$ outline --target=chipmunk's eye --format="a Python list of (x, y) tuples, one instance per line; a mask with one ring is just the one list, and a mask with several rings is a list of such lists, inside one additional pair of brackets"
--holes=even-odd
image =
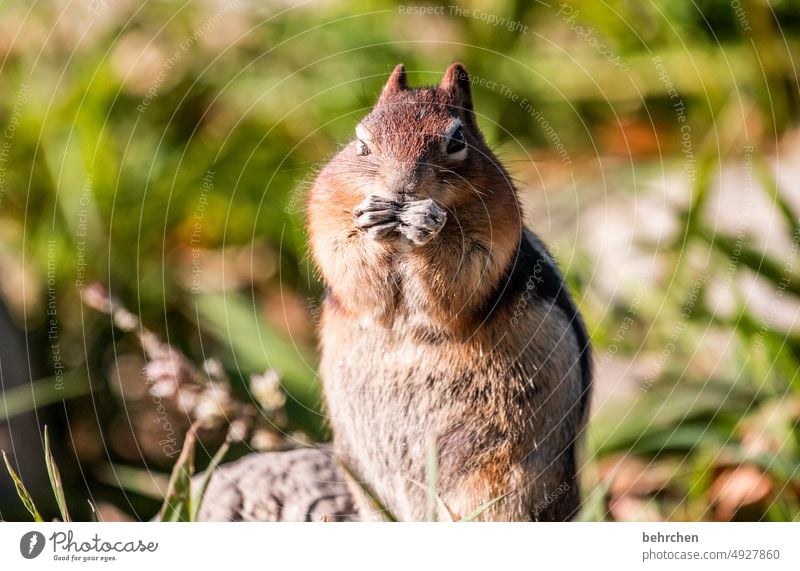
[(453, 154), (463, 150), (466, 146), (466, 144), (463, 133), (462, 127), (458, 126), (450, 136), (447, 142), (446, 150), (448, 154)]
[(356, 154), (359, 156), (365, 156), (370, 154), (370, 150), (366, 143), (360, 139), (357, 139), (356, 146)]

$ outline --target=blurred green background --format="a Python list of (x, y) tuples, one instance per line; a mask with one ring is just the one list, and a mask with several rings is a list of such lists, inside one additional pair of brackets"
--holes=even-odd
[[(471, 72), (479, 124), (517, 181), (530, 226), (551, 245), (588, 323), (596, 352), (597, 384), (585, 457), (585, 520), (800, 520), (800, 324), (798, 316), (800, 213), (797, 49), (800, 44), (799, 0), (551, 2), (474, 1), (461, 4), (398, 5), (386, 2), (98, 1), (0, 2), (0, 382), (0, 442), (48, 517), (55, 515), (42, 458), (42, 425), (49, 425), (74, 517), (87, 518), (90, 498), (106, 519), (149, 518), (157, 511), (176, 448), (193, 418), (178, 393), (158, 392), (136, 333), (81, 303), (81, 288), (99, 281), (152, 331), (195, 364), (216, 356), (226, 372), (206, 375), (229, 387), (232, 398), (264, 413), (231, 457), (256, 449), (277, 449), (327, 438), (315, 368), (315, 331), (321, 287), (307, 259), (303, 215), (304, 193), (316, 170), (350, 136), (396, 63), (405, 62), (413, 85), (436, 84), (449, 63), (460, 59)], [(254, 395), (252, 373), (278, 371), (287, 403), (272, 410)], [(27, 518), (4, 472), (0, 477), (0, 519)], [(223, 439), (225, 423), (216, 416), (201, 432), (201, 467)]]

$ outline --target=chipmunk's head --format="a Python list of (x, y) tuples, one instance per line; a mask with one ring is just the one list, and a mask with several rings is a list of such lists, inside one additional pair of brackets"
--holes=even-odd
[(358, 186), (367, 194), (378, 194), (397, 201), (424, 198), (432, 198), (446, 207), (478, 199), (487, 193), (484, 187), (486, 173), (492, 171), (501, 174), (499, 164), (486, 146), (475, 120), (468, 72), (460, 63), (453, 63), (437, 87), (409, 88), (404, 65), (398, 65), (389, 78), (375, 107), (355, 128), (356, 138), (347, 149), (358, 173)]

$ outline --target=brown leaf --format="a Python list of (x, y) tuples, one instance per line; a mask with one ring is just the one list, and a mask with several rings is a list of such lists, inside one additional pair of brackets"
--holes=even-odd
[(609, 511), (615, 521), (663, 521), (663, 518), (659, 512), (657, 504), (652, 500), (648, 498), (642, 498), (629, 495), (625, 495), (612, 498), (609, 502)]
[(603, 460), (600, 468), (602, 480), (609, 482), (609, 492), (611, 496), (636, 495), (643, 495), (655, 493), (665, 488), (673, 471), (673, 467), (666, 465), (646, 462), (633, 456), (620, 454)]
[(773, 484), (771, 478), (752, 465), (742, 465), (724, 469), (717, 477), (710, 487), (708, 492), (710, 501), (715, 507), (715, 518), (720, 521), (730, 521), (740, 507), (757, 503), (768, 497), (773, 489)]

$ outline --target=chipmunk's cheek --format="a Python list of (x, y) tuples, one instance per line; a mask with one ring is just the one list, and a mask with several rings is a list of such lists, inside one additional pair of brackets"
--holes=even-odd
[(379, 197), (388, 200), (396, 200), (391, 192), (389, 192), (380, 175), (371, 174), (368, 176), (362, 176), (355, 180), (348, 181), (354, 192), (363, 199), (370, 197)]
[(385, 199), (399, 202), (403, 202), (403, 197), (397, 193), (392, 191), (384, 185), (377, 184), (372, 187), (372, 191), (368, 194), (378, 196)]
[(418, 199), (430, 199), (434, 201), (440, 206), (444, 208), (448, 208), (453, 205), (457, 198), (457, 196), (448, 185), (437, 182), (432, 182), (423, 187), (418, 194), (419, 194)]

